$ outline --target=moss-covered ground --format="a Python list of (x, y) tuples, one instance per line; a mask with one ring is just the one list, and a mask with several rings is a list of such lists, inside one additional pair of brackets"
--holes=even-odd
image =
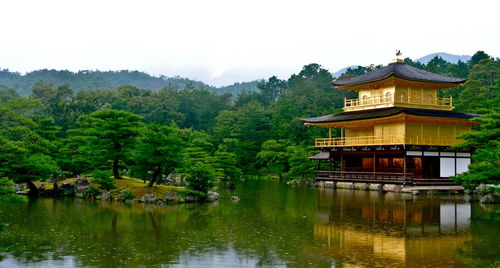
[[(116, 188), (110, 191), (112, 197), (119, 197), (122, 190), (129, 191), (133, 194), (135, 198), (139, 199), (146, 194), (154, 194), (157, 198), (162, 198), (166, 193), (174, 191), (183, 191), (187, 188), (177, 186), (155, 185), (152, 187), (147, 187), (147, 183), (142, 180), (128, 177), (124, 176), (123, 179), (114, 180), (116, 184)], [(35, 184), (39, 187), (43, 187), (44, 189), (49, 190), (53, 189), (53, 183), (43, 182), (36, 182)], [(77, 178), (68, 178), (57, 182), (59, 188), (63, 183), (68, 182), (74, 184)], [(99, 189), (99, 184), (94, 183), (92, 177), (87, 176), (86, 178), (89, 180), (90, 185)]]

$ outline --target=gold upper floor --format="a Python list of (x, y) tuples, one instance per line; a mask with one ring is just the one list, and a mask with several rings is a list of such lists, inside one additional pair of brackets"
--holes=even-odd
[(332, 128), (341, 128), (341, 137), (332, 137), (331, 132), (328, 138), (321, 138), (315, 139), (315, 146), (319, 148), (330, 147), (365, 146), (394, 145), (415, 145), (438, 146), (452, 146), (463, 141), (458, 137), (463, 133), (470, 130), (472, 125), (477, 124), (466, 119), (455, 119), (435, 117), (415, 116), (404, 114), (375, 119), (361, 120), (344, 122), (326, 123), (314, 124)]
[(453, 108), (453, 99), (450, 97), (438, 97), (437, 90), (449, 87), (449, 85), (444, 85), (436, 83), (409, 81), (392, 76), (382, 81), (349, 87), (341, 87), (344, 89), (354, 90), (358, 92), (358, 98), (354, 99), (344, 99), (344, 112), (392, 107), (403, 107), (451, 111)]

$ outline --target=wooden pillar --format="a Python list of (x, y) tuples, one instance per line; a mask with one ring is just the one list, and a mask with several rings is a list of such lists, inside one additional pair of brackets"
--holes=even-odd
[(331, 157), (331, 153), (329, 152), (328, 162), (329, 166), (329, 172), (333, 171), (332, 170), (332, 164)]
[(340, 152), (340, 170), (341, 172), (344, 171), (343, 155), (343, 154), (344, 153)]
[(375, 178), (376, 170), (376, 156), (374, 152), (373, 155), (373, 172)]
[(331, 140), (332, 136), (332, 129), (333, 128), (329, 127), (329, 137)]
[(407, 171), (407, 165), (406, 161), (407, 161), (406, 153), (403, 157), (403, 173), (406, 173)]

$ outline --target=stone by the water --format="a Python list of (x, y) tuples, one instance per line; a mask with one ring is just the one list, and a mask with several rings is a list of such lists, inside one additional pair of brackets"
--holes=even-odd
[(168, 192), (163, 196), (163, 200), (170, 203), (178, 203), (182, 201), (183, 199), (181, 195), (175, 192)]
[(102, 197), (101, 195), (101, 200), (103, 200), (110, 201), (111, 199), (111, 193), (109, 192), (103, 192)]
[(208, 192), (208, 195), (207, 200), (212, 202), (215, 201), (219, 200), (220, 198), (220, 197), (219, 193), (215, 192)]
[(79, 177), (76, 181), (75, 179), (75, 185), (89, 185), (89, 183), (88, 179), (83, 177)]
[(483, 198), (482, 196), (479, 202), (482, 203), (500, 203), (500, 196), (496, 194), (493, 193), (491, 194), (484, 195)]
[(141, 199), (142, 202), (147, 203), (154, 203), (158, 200), (157, 199), (154, 194), (145, 194)]

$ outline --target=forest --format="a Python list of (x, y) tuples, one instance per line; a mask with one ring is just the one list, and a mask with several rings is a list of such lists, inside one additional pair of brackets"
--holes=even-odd
[(18, 72), (13, 72), (8, 69), (0, 69), (0, 84), (12, 88), (22, 95), (29, 95), (34, 84), (39, 81), (50, 83), (54, 86), (66, 85), (70, 87), (75, 91), (84, 90), (95, 90), (116, 88), (123, 85), (128, 85), (140, 88), (144, 88), (156, 90), (166, 87), (173, 87), (178, 88), (193, 87), (219, 93), (230, 93), (235, 97), (240, 92), (244, 90), (256, 91), (258, 81), (243, 82), (221, 87), (216, 87), (194, 80), (177, 76), (172, 77), (162, 76), (154, 76), (143, 72), (126, 70), (114, 71), (84, 70), (73, 72), (66, 70), (51, 70), (45, 69), (29, 72), (24, 75)]
[[(175, 173), (184, 174), (193, 180), (194, 190), (206, 191), (213, 180), (233, 180), (243, 176), (268, 176), (281, 179), (308, 178), (314, 174), (314, 163), (306, 158), (314, 154), (313, 144), (314, 138), (328, 136), (326, 128), (304, 126), (299, 119), (335, 113), (342, 110), (344, 98), (356, 98), (355, 93), (332, 88), (331, 82), (336, 78), (319, 64), (308, 64), (284, 81), (274, 76), (257, 83), (258, 90), (243, 90), (235, 97), (229, 93), (223, 93), (188, 83), (181, 86), (171, 84), (158, 88), (142, 88), (125, 84), (109, 89), (96, 89), (95, 84), (81, 82), (76, 89), (68, 84), (52, 85), (49, 78), (36, 81), (30, 89), (16, 87), (15, 82), (0, 86), (0, 188), (0, 195), (7, 199), (7, 186), (13, 183), (27, 183), (36, 195), (33, 181), (52, 181), (84, 174), (93, 174), (105, 185), (126, 176), (143, 179), (150, 187), (165, 175)], [(482, 114), (477, 120), (483, 124), (462, 137), (467, 141), (457, 147), (475, 150), (470, 171), (455, 177), (458, 182), (471, 186), (486, 182), (498, 184), (500, 172), (500, 60), (479, 50), (468, 62), (449, 63), (437, 56), (425, 65), (405, 58), (406, 63), (415, 67), (443, 75), (469, 78), (464, 86), (440, 91), (441, 96), (453, 96), (456, 111)], [(350, 67), (341, 79), (362, 74), (382, 66)]]

